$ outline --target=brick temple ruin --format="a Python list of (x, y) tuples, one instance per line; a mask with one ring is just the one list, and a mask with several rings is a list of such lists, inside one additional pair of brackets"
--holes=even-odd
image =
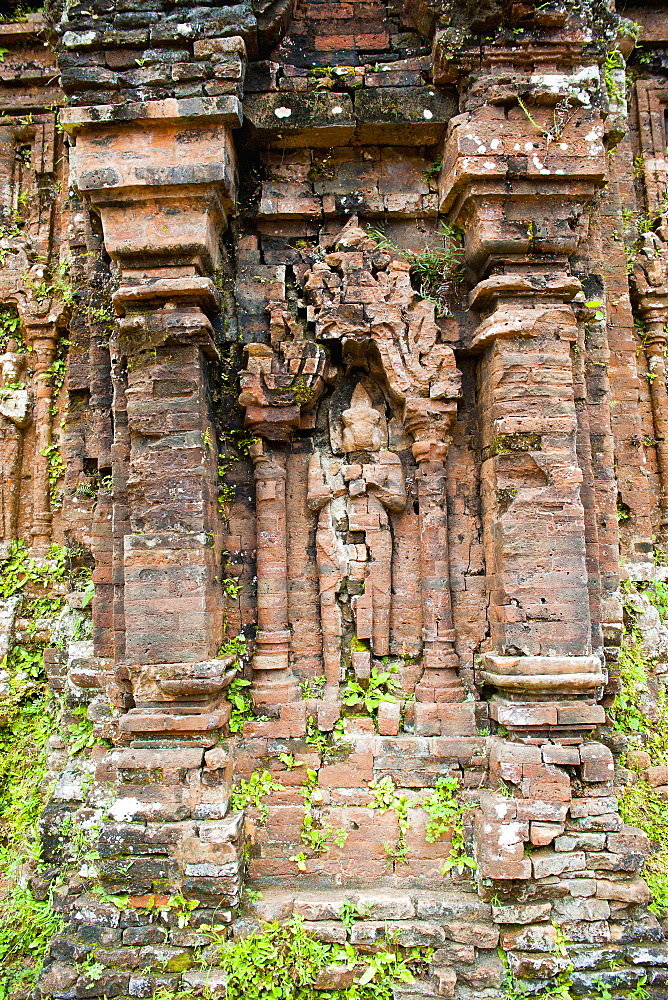
[[(67, 762), (54, 741), (52, 769), (61, 773), (42, 819), (44, 860), (59, 865), (64, 816), (82, 828), (96, 818), (96, 874), (58, 891), (67, 927), (53, 940), (37, 997), (150, 997), (157, 988), (223, 995), (225, 976), (191, 961), (213, 916), (236, 936), (297, 913), (321, 941), (433, 949), (413, 982), (395, 986), (396, 1000), (504, 998), (509, 978), (539, 995), (568, 968), (570, 988), (584, 997), (668, 996), (668, 945), (641, 873), (651, 842), (620, 817), (617, 795), (630, 770), (619, 765), (624, 743), (606, 715), (619, 689), (617, 659), (623, 628), (620, 580), (656, 580), (655, 548), (668, 542), (668, 159), (668, 5), (635, 1), (617, 14), (606, 2), (375, 0), (77, 0), (0, 27), (1, 306), (19, 319), (17, 336), (4, 340), (1, 367), (2, 555), (21, 537), (41, 559), (54, 541), (85, 552), (94, 566), (93, 639), (44, 652), (51, 686), (87, 710), (98, 735), (114, 743), (83, 762)], [(428, 838), (422, 802), (442, 777), (455, 778), (465, 842)], [(188, 929), (156, 924), (152, 908), (175, 897), (199, 901)], [(355, 970), (334, 967), (319, 977), (318, 989), (350, 986)], [(253, 703), (231, 731), (230, 685)], [(238, 789), (261, 774), (265, 785), (240, 811)], [(105, 968), (92, 984), (79, 971), (87, 956)], [(95, 884), (128, 903), (120, 907), (92, 892)]]

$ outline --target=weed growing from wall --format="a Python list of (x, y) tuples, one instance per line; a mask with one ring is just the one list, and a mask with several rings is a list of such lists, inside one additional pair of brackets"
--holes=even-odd
[(458, 795), (460, 782), (454, 775), (448, 775), (438, 779), (432, 794), (420, 803), (430, 817), (426, 827), (425, 836), (428, 842), (432, 843), (448, 833), (452, 841), (449, 852), (443, 866), (443, 874), (452, 870), (461, 872), (465, 869), (475, 870), (477, 866), (473, 857), (468, 854), (465, 844), (464, 827), (464, 813), (471, 807), (462, 803)]
[[(414, 949), (405, 957), (391, 949), (364, 955), (350, 944), (342, 945), (321, 943), (305, 931), (301, 919), (295, 916), (290, 922), (282, 925), (277, 922), (267, 923), (262, 929), (244, 937), (224, 942), (214, 962), (227, 974), (227, 1000), (392, 1000), (395, 984), (413, 982), (410, 964), (424, 959), (419, 949)], [(315, 984), (319, 975), (332, 965), (350, 973), (354, 981), (348, 988), (316, 989)]]
[(6, 680), (0, 699), (0, 1000), (18, 989), (31, 990), (52, 936), (59, 930), (63, 919), (53, 909), (49, 896), (37, 898), (33, 893), (28, 876), (38, 874), (40, 850), (39, 819), (50, 790), (44, 785), (49, 737), (56, 734), (65, 739), (69, 756), (88, 751), (93, 742), (91, 722), (65, 710), (61, 702), (49, 692), (42, 664), (42, 655), (63, 606), (62, 598), (53, 592), (54, 587), (80, 586), (80, 571), (68, 567), (67, 550), (54, 546), (46, 562), (32, 560), (24, 541), (14, 543), (0, 573), (0, 601), (15, 597), (21, 601), (21, 620), (24, 625), (22, 644), (14, 646), (0, 664)]
[(268, 808), (263, 800), (273, 792), (285, 790), (280, 782), (276, 782), (270, 772), (266, 770), (262, 772), (256, 771), (251, 774), (248, 780), (240, 779), (231, 794), (230, 804), (233, 811), (239, 811), (251, 806), (260, 810), (260, 820), (263, 824), (267, 820)]
[(398, 839), (394, 845), (385, 843), (383, 846), (388, 857), (393, 861), (403, 863), (407, 861), (408, 847), (406, 840), (406, 835), (409, 829), (408, 802), (406, 795), (398, 791), (391, 775), (369, 782), (369, 789), (372, 793), (373, 797), (368, 806), (369, 809), (376, 809), (382, 814), (389, 810), (395, 814), (398, 827)]
[[(639, 608), (635, 600), (636, 592), (629, 583), (626, 587), (625, 608), (629, 622), (626, 628), (619, 656), (620, 680), (621, 689), (610, 712), (614, 728), (628, 736), (630, 748), (639, 747), (649, 754), (652, 766), (668, 764), (668, 701), (665, 690), (659, 691), (656, 712), (650, 709), (648, 677), (654, 667), (647, 655), (636, 622)], [(618, 803), (623, 822), (641, 829), (649, 836), (653, 848), (646, 861), (643, 875), (652, 894), (651, 909), (661, 917), (668, 915), (668, 803), (641, 775), (636, 780), (626, 785)], [(663, 620), (668, 616), (668, 587), (660, 581), (643, 588), (642, 592), (657, 609)]]
[(367, 230), (368, 234), (377, 244), (380, 249), (385, 249), (402, 257), (411, 264), (412, 274), (415, 278), (420, 296), (434, 304), (437, 317), (450, 315), (444, 298), (450, 292), (449, 283), (460, 280), (462, 271), (463, 248), (460, 244), (463, 236), (462, 232), (442, 221), (440, 234), (442, 242), (442, 246), (428, 247), (419, 252), (399, 247), (386, 237), (382, 229), (371, 227)]

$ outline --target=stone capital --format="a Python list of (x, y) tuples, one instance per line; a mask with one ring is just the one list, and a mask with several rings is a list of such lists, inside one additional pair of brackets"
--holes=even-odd
[(574, 106), (564, 122), (555, 125), (555, 110), (542, 106), (523, 108), (519, 105), (509, 110), (492, 106), (453, 118), (444, 144), (443, 165), (439, 181), (440, 210), (465, 231), (466, 262), (481, 273), (495, 263), (540, 254), (551, 255), (562, 261), (574, 252), (588, 225), (588, 203), (595, 191), (605, 183), (607, 172), (603, 118), (598, 108)]
[(106, 249), (126, 273), (136, 267), (171, 265), (206, 270), (218, 262), (218, 235), (236, 198), (236, 159), (231, 128), (240, 123), (237, 98), (166, 100), (133, 105), (66, 109), (63, 113), (63, 126), (73, 138), (70, 161), (76, 186), (102, 217)]

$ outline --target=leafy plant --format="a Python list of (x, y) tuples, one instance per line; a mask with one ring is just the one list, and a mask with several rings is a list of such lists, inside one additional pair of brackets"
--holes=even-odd
[(406, 862), (408, 854), (408, 846), (406, 842), (406, 834), (409, 828), (408, 803), (407, 796), (398, 791), (391, 776), (387, 775), (381, 779), (372, 780), (369, 784), (369, 789), (373, 794), (372, 800), (368, 805), (368, 809), (377, 809), (381, 814), (390, 810), (396, 815), (398, 827), (398, 839), (394, 845), (385, 844), (383, 845), (389, 858), (400, 863)]
[(339, 918), (348, 932), (358, 919), (364, 919), (368, 914), (370, 909), (370, 905), (361, 905), (347, 899), (345, 899), (342, 905)]
[(66, 470), (65, 464), (62, 458), (57, 444), (53, 442), (40, 451), (40, 454), (47, 459), (48, 467), (48, 478), (50, 490), (50, 496), (51, 504), (55, 506), (60, 502), (60, 493), (57, 485), (64, 475)]
[(462, 273), (463, 249), (461, 242), (463, 235), (461, 231), (442, 221), (440, 232), (441, 246), (427, 246), (419, 252), (399, 247), (387, 237), (382, 229), (375, 227), (369, 227), (366, 232), (377, 244), (380, 249), (385, 249), (402, 257), (411, 265), (412, 273), (415, 277), (419, 293), (422, 297), (434, 303), (437, 315), (447, 315), (448, 311), (445, 302), (445, 296), (448, 292), (447, 283), (460, 280)]
[(552, 122), (550, 127), (541, 124), (536, 120), (522, 100), (518, 97), (518, 103), (525, 116), (530, 123), (546, 140), (546, 152), (549, 151), (549, 144), (559, 142), (567, 125), (574, 116), (575, 112), (569, 95), (558, 102), (553, 111)]
[[(304, 801), (304, 813), (301, 826), (301, 840), (305, 847), (317, 854), (327, 853), (330, 840), (340, 847), (344, 847), (347, 837), (346, 829), (335, 829), (321, 820), (318, 808), (322, 796), (318, 789), (318, 772), (307, 767), (306, 780), (302, 785), (300, 791)], [(306, 858), (301, 856), (298, 861), (304, 862)]]
[(265, 770), (261, 772), (256, 771), (251, 774), (248, 780), (241, 779), (232, 791), (230, 801), (232, 810), (239, 811), (251, 806), (260, 809), (260, 822), (265, 823), (268, 815), (268, 808), (263, 800), (274, 791), (284, 791), (284, 786), (275, 780), (269, 771)]
[(466, 867), (474, 871), (477, 866), (475, 861), (468, 853), (465, 846), (463, 815), (468, 806), (463, 805), (457, 795), (459, 788), (459, 780), (451, 774), (438, 778), (433, 793), (420, 803), (430, 818), (425, 831), (426, 840), (431, 843), (448, 833), (452, 839), (448, 856), (444, 863), (443, 872), (454, 870), (463, 871)]
[(228, 690), (228, 699), (232, 707), (232, 710), (229, 722), (229, 727), (230, 733), (235, 734), (242, 732), (243, 728), (244, 722), (252, 718), (254, 714), (252, 701), (246, 689), (251, 686), (251, 682), (240, 678), (235, 678), (232, 682)]
[[(254, 933), (225, 942), (218, 949), (216, 963), (227, 976), (227, 1000), (392, 1000), (394, 985), (414, 981), (408, 962), (421, 957), (418, 949), (413, 949), (408, 959), (392, 951), (380, 951), (369, 954), (360, 952), (349, 943), (342, 945), (321, 943), (304, 930), (301, 918), (295, 916), (287, 923), (270, 922)], [(352, 986), (345, 989), (322, 990), (314, 988), (319, 973), (332, 965), (342, 965), (352, 971), (360, 970)]]
[[(35, 898), (25, 874), (35, 870), (40, 854), (39, 819), (50, 789), (44, 782), (49, 738), (56, 733), (66, 740), (68, 755), (87, 754), (93, 742), (92, 725), (85, 717), (85, 709), (67, 711), (48, 691), (42, 661), (42, 652), (63, 602), (61, 597), (53, 593), (53, 586), (67, 580), (71, 587), (77, 571), (70, 568), (66, 549), (54, 546), (48, 559), (36, 564), (23, 541), (16, 541), (0, 572), (0, 599), (18, 595), (22, 601), (21, 614), (28, 624), (24, 643), (11, 649), (2, 665), (9, 675), (9, 693), (0, 699), (0, 901), (0, 1000), (19, 990), (29, 995), (52, 938), (63, 926), (63, 917), (53, 909), (50, 895), (44, 900)], [(92, 853), (83, 838), (73, 838), (73, 863)]]
[(22, 331), (21, 324), (18, 312), (14, 306), (8, 305), (0, 305), (0, 350), (5, 351), (7, 347), (7, 342), (11, 338), (16, 340), (19, 350), (26, 350), (26, 346)]
[(374, 716), (381, 702), (396, 702), (395, 694), (399, 686), (393, 675), (394, 670), (380, 671), (372, 666), (369, 679), (365, 682), (349, 680), (341, 695), (341, 700), (346, 706), (363, 710), (368, 716)]

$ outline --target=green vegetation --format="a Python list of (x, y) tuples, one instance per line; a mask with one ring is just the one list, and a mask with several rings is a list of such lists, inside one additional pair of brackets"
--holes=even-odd
[(518, 96), (518, 103), (526, 118), (536, 131), (546, 139), (546, 154), (549, 150), (550, 142), (558, 143), (560, 140), (567, 125), (575, 115), (576, 111), (569, 95), (558, 102), (553, 111), (552, 122), (549, 128), (537, 122), (523, 101)]
[(622, 102), (625, 98), (625, 89), (621, 87), (618, 81), (620, 74), (623, 74), (625, 70), (625, 64), (623, 56), (619, 50), (615, 49), (607, 53), (604, 63), (604, 80), (608, 96), (611, 102), (616, 103)]
[[(610, 713), (614, 728), (629, 737), (629, 746), (641, 748), (649, 754), (652, 766), (668, 764), (668, 704), (665, 690), (660, 690), (655, 709), (652, 704), (648, 676), (652, 668), (643, 645), (642, 637), (635, 623), (639, 608), (635, 599), (639, 589), (657, 609), (664, 620), (668, 617), (668, 586), (660, 581), (651, 584), (626, 586), (625, 609), (628, 621), (619, 655), (620, 689)], [(644, 830), (651, 840), (653, 849), (646, 862), (643, 875), (652, 894), (651, 908), (662, 918), (668, 913), (668, 803), (641, 775), (636, 780), (627, 784), (620, 799), (620, 813), (624, 822)]]
[[(411, 967), (428, 961), (429, 956), (420, 949), (413, 949), (404, 957), (395, 949), (364, 954), (349, 944), (339, 945), (319, 942), (304, 930), (301, 919), (295, 915), (288, 924), (268, 923), (259, 931), (221, 944), (215, 962), (227, 975), (227, 1000), (393, 1000), (393, 984), (413, 982)], [(318, 975), (331, 966), (335, 966), (354, 975), (354, 982), (348, 988), (314, 989)]]
[(341, 699), (344, 705), (374, 718), (376, 717), (379, 705), (383, 702), (393, 703), (397, 700), (395, 696), (398, 689), (398, 683), (393, 675), (397, 670), (378, 671), (377, 667), (372, 667), (369, 679), (365, 682), (350, 679), (341, 693)]
[(10, 339), (16, 340), (19, 351), (23, 351), (27, 350), (17, 309), (13, 306), (9, 305), (0, 305), (0, 351), (4, 352), (7, 348), (7, 344)]
[(462, 246), (463, 232), (443, 221), (439, 234), (441, 246), (428, 246), (419, 252), (399, 247), (387, 237), (381, 228), (368, 227), (367, 233), (377, 244), (380, 249), (385, 249), (402, 257), (410, 263), (417, 285), (417, 289), (421, 297), (433, 303), (438, 316), (450, 315), (444, 297), (449, 294), (448, 283), (461, 280), (464, 250)]
[(4, 23), (19, 22), (26, 21), (32, 13), (38, 13), (44, 11), (44, 4), (43, 0), (37, 0), (37, 2), (30, 2), (30, 0), (8, 0), (6, 7), (0, 15), (0, 22)]
[(253, 707), (250, 695), (246, 689), (251, 686), (251, 682), (238, 677), (232, 681), (228, 691), (228, 699), (232, 707), (232, 710), (229, 723), (229, 729), (231, 734), (237, 734), (243, 731), (244, 722), (254, 717)]
[(425, 831), (426, 840), (430, 843), (449, 833), (451, 840), (451, 847), (443, 868), (444, 873), (453, 869), (462, 872), (466, 867), (474, 871), (477, 866), (475, 861), (466, 850), (464, 836), (464, 812), (471, 807), (462, 803), (457, 794), (459, 790), (459, 781), (453, 774), (438, 778), (432, 796), (422, 800), (421, 806), (428, 814), (430, 818)]
[(241, 778), (232, 791), (230, 801), (231, 809), (236, 812), (249, 807), (254, 807), (260, 810), (260, 822), (265, 823), (268, 813), (268, 808), (264, 801), (265, 797), (276, 791), (283, 791), (285, 787), (275, 780), (269, 770), (257, 771), (252, 773), (247, 780)]
[(389, 810), (396, 815), (398, 827), (398, 839), (394, 845), (384, 843), (384, 848), (389, 859), (399, 863), (406, 863), (408, 854), (408, 845), (406, 841), (406, 835), (409, 829), (408, 802), (406, 795), (398, 791), (392, 778), (390, 775), (369, 782), (369, 789), (374, 795), (368, 806), (369, 809), (377, 809), (381, 814)]
[[(304, 814), (301, 826), (301, 840), (305, 847), (310, 851), (316, 854), (322, 854), (328, 851), (328, 845), (331, 840), (337, 847), (344, 847), (348, 835), (344, 829), (336, 829), (322, 821), (318, 808), (322, 800), (322, 795), (318, 788), (318, 772), (312, 769), (306, 769), (306, 780), (302, 785), (300, 791), (304, 801)], [(306, 856), (301, 852), (290, 859), (296, 861), (300, 870), (305, 870)]]
[(53, 587), (64, 582), (78, 590), (89, 573), (83, 568), (73, 568), (69, 550), (54, 546), (47, 561), (38, 563), (31, 558), (24, 541), (14, 543), (0, 575), (0, 600), (16, 596), (21, 602), (21, 618), (26, 623), (23, 644), (12, 648), (0, 665), (7, 675), (6, 689), (0, 696), (0, 1000), (19, 988), (31, 991), (50, 939), (61, 926), (62, 918), (52, 908), (50, 897), (37, 899), (24, 875), (38, 873), (40, 851), (39, 818), (50, 789), (44, 786), (48, 740), (55, 733), (64, 738), (71, 756), (87, 751), (93, 742), (92, 726), (83, 715), (85, 709), (68, 712), (60, 701), (49, 692), (42, 664), (42, 653), (63, 606), (62, 597), (53, 595)]
[(62, 499), (58, 485), (65, 473), (66, 468), (57, 444), (54, 441), (39, 453), (47, 459), (50, 500), (52, 507), (58, 506)]

